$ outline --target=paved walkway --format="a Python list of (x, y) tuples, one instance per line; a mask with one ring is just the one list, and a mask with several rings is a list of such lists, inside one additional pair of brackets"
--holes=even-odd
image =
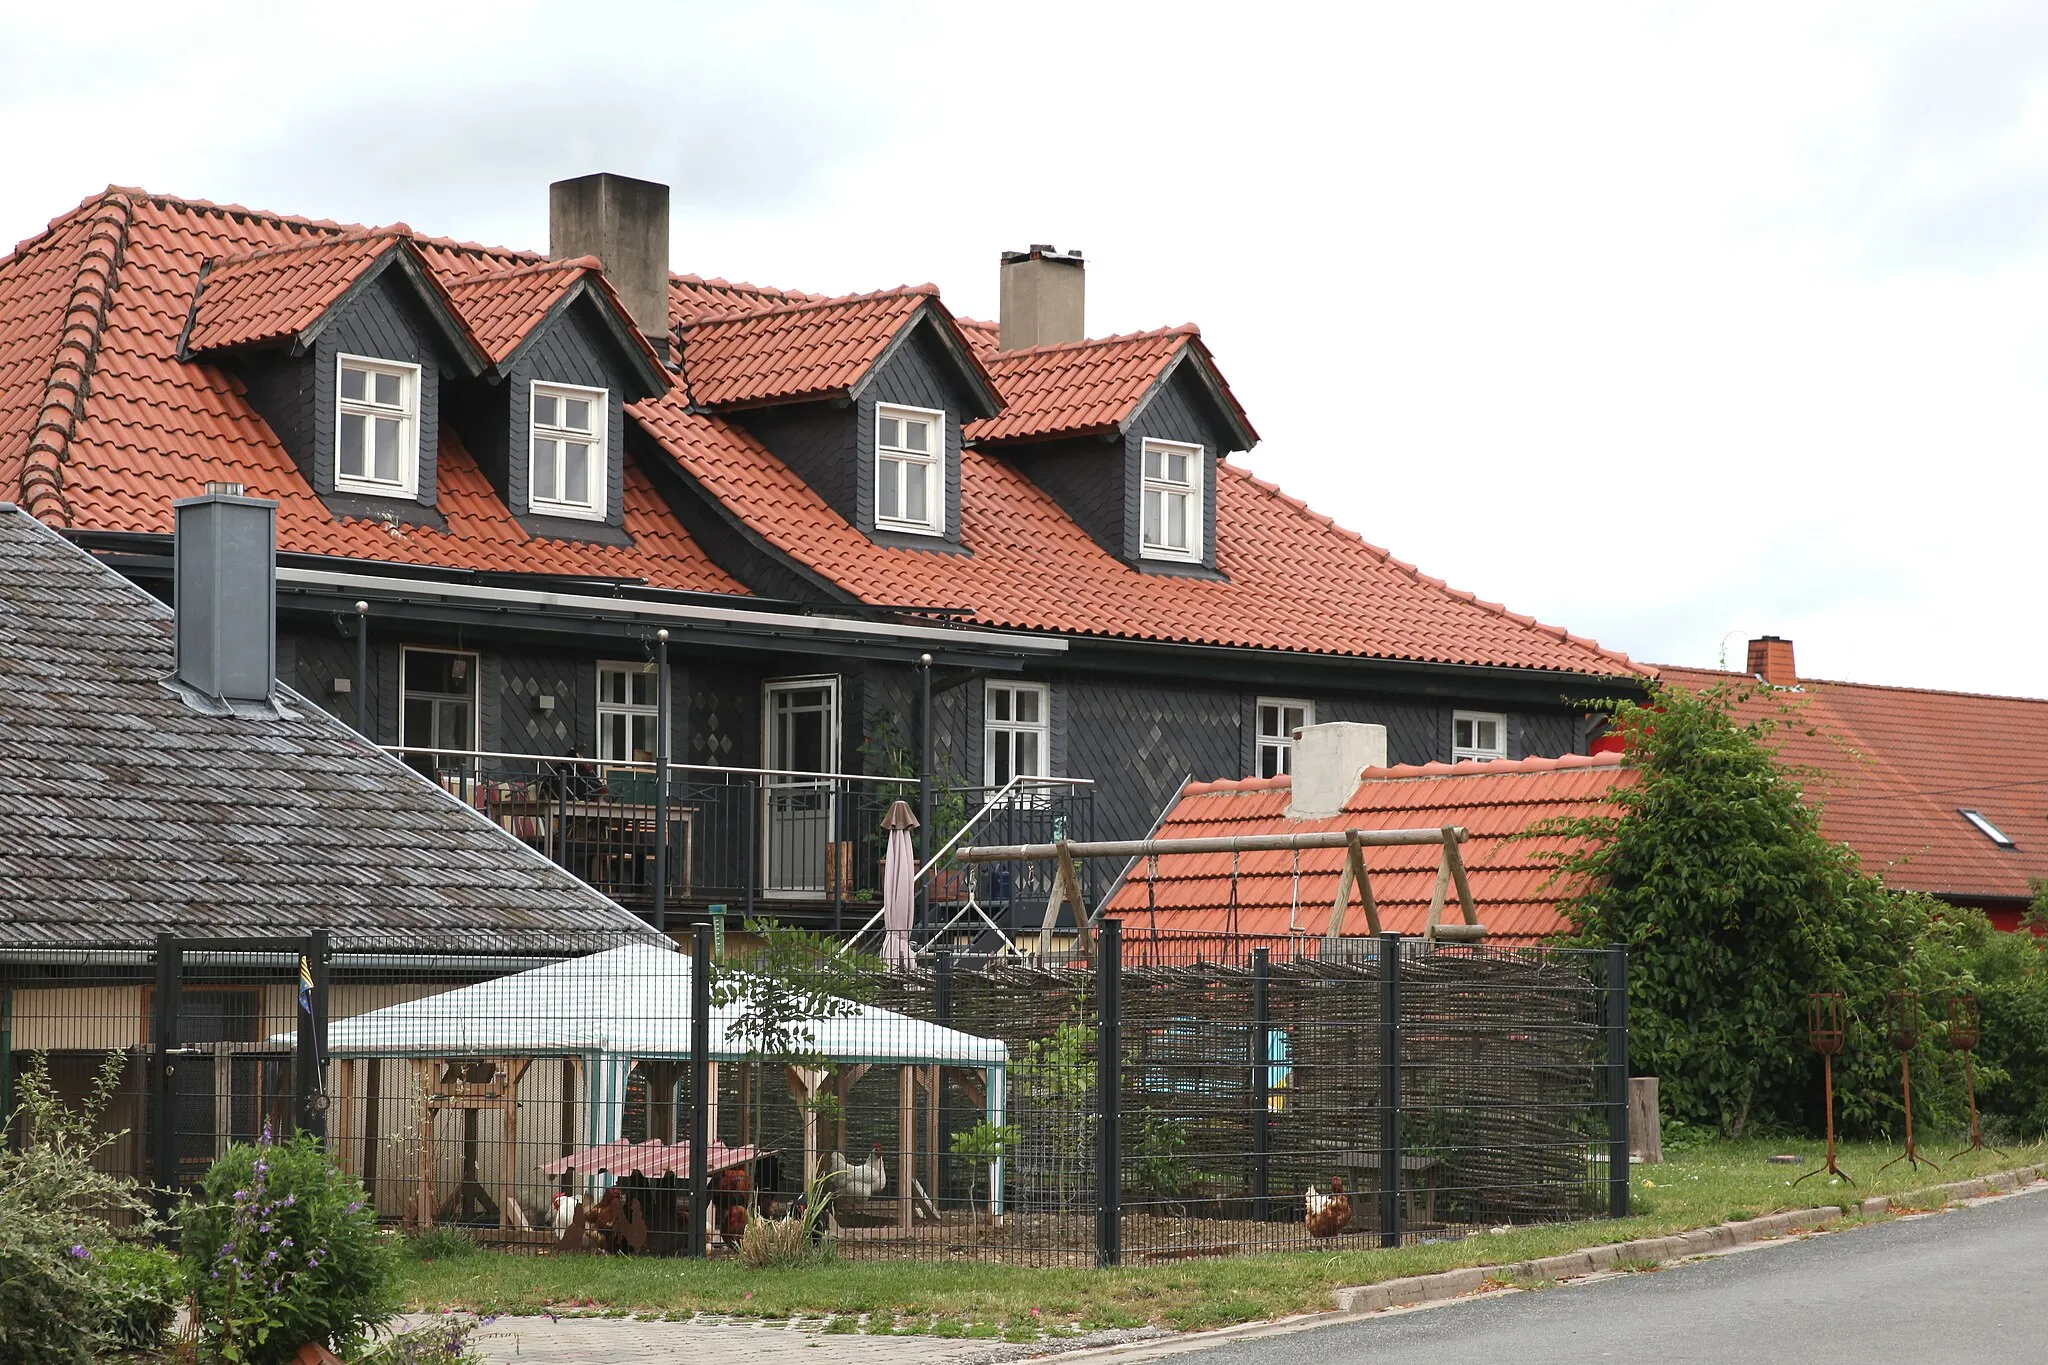
[[(612, 1318), (503, 1317), (480, 1329), (470, 1341), (491, 1365), (681, 1365), (823, 1365), (967, 1365), (996, 1356), (1018, 1353), (1018, 1347), (986, 1340), (824, 1333), (784, 1324), (717, 1324)], [(428, 1321), (414, 1317), (406, 1325)]]

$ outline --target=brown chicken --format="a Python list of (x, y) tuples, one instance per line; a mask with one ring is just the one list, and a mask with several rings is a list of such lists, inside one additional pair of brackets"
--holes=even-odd
[(1312, 1184), (1305, 1193), (1304, 1202), (1305, 1222), (1310, 1235), (1319, 1238), (1333, 1237), (1347, 1230), (1351, 1222), (1352, 1210), (1341, 1177), (1331, 1177), (1329, 1194), (1319, 1193)]

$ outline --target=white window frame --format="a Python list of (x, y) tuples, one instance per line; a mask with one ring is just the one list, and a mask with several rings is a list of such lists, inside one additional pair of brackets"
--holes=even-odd
[[(335, 413), (334, 422), (334, 483), (337, 491), (388, 497), (416, 498), (419, 484), (420, 407), (422, 368), (417, 364), (344, 353), (337, 355), (334, 376)], [(397, 482), (343, 474), (341, 446), (344, 414), (360, 415), (368, 419), (393, 417), (395, 411), (402, 421), (399, 443), (400, 476)], [(355, 400), (342, 398), (342, 372), (350, 368), (399, 376), (405, 383), (405, 401), (397, 410), (368, 400)]]
[[(1458, 710), (1453, 712), (1452, 725), (1452, 762), (1469, 761), (1504, 761), (1508, 755), (1508, 736), (1507, 715), (1498, 713)], [(1457, 727), (1460, 722), (1473, 722), (1475, 742), (1478, 723), (1491, 722), (1496, 725), (1499, 744), (1497, 749), (1486, 749), (1473, 745), (1463, 746), (1457, 745)]]
[(2003, 849), (2010, 850), (2018, 848), (2016, 842), (1988, 817), (1976, 809), (1959, 808), (1958, 812), (1968, 823), (1997, 847)]
[[(946, 468), (947, 435), (945, 411), (894, 404), (877, 404), (874, 413), (874, 473), (875, 523), (878, 529), (913, 534), (939, 536), (946, 534)], [(928, 519), (921, 522), (902, 517), (885, 517), (881, 514), (883, 483), (892, 465), (907, 471), (914, 468), (925, 469)], [(881, 422), (889, 418), (926, 420), (932, 425), (935, 448), (922, 454), (897, 447), (884, 447), (881, 438)], [(898, 508), (908, 505), (899, 488)]]
[[(402, 646), (398, 682), (399, 697), (398, 718), (400, 748), (417, 744), (426, 747), (457, 747), (453, 746), (428, 746), (410, 734), (407, 725), (408, 702), (416, 696), (439, 698), (451, 697), (457, 694), (416, 691), (408, 687), (410, 657), (429, 654), (464, 658), (468, 661), (468, 702), (470, 717), (470, 734), (464, 747), (473, 752), (481, 750), (481, 699), (480, 653), (472, 651), (426, 646)], [(400, 754), (402, 758), (416, 767), (423, 765), (432, 770), (461, 767), (466, 771), (472, 760), (439, 755)]]
[[(1202, 445), (1146, 438), (1141, 444), (1140, 545), (1141, 558), (1182, 562), (1201, 562), (1205, 556), (1204, 496), (1206, 483), (1205, 451)], [(1159, 537), (1165, 534), (1165, 498), (1184, 497), (1187, 501), (1188, 545), (1176, 547), (1154, 538), (1154, 530), (1146, 524), (1145, 509), (1154, 493), (1161, 498)], [(1149, 457), (1156, 452), (1164, 456), (1170, 454), (1187, 456), (1190, 479), (1184, 483), (1169, 480), (1162, 475), (1156, 478), (1148, 473)]]
[[(1310, 699), (1260, 696), (1256, 699), (1254, 719), (1256, 741), (1254, 774), (1258, 776), (1291, 775), (1294, 730), (1314, 723), (1314, 703)], [(1270, 708), (1278, 708), (1282, 732), (1277, 735), (1268, 734), (1265, 729), (1265, 713)], [(1285, 725), (1287, 709), (1299, 709), (1302, 718), (1298, 726)], [(1268, 774), (1266, 758), (1270, 752), (1274, 757), (1273, 771)]]
[[(1050, 688), (1047, 684), (1007, 681), (990, 681), (985, 684), (983, 751), (984, 785), (992, 793), (1003, 783), (998, 778), (997, 758), (999, 749), (1008, 756), (1011, 777), (1017, 776), (1015, 737), (1021, 734), (1034, 735), (1037, 741), (1038, 771), (1024, 775), (1031, 777), (1051, 777), (1051, 757)], [(1039, 719), (1035, 722), (1016, 721), (1016, 698), (1020, 693), (1036, 696)], [(1010, 719), (997, 719), (995, 699), (999, 693), (1009, 694)]]
[[(609, 486), (608, 431), (609, 410), (607, 389), (535, 380), (530, 384), (528, 414), (529, 449), (527, 479), (528, 511), (533, 514), (592, 520), (605, 519)], [(537, 443), (543, 439), (556, 441), (585, 440), (592, 447), (586, 471), (588, 502), (539, 498), (533, 494)], [(543, 396), (589, 400), (595, 414), (595, 427), (589, 434), (558, 426), (542, 427), (538, 420), (536, 399)]]
[[(629, 677), (646, 676), (654, 680), (649, 691), (658, 692), (658, 672), (651, 663), (601, 659), (597, 664), (596, 721), (593, 754), (602, 763), (614, 764), (634, 762), (630, 742), (635, 718), (645, 717), (650, 719), (649, 732), (653, 734), (659, 724), (660, 710), (659, 697), (647, 704), (607, 701), (605, 683), (608, 674), (623, 674)], [(605, 749), (606, 720), (616, 717), (623, 726), (627, 742), (627, 753), (621, 757), (612, 754)], [(633, 694), (630, 680), (627, 687), (628, 699)]]

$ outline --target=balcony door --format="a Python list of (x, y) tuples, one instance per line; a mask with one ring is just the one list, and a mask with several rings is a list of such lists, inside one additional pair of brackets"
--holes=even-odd
[[(470, 751), (479, 749), (477, 693), (478, 656), (473, 653), (406, 647), (401, 654), (401, 745), (413, 748)], [(451, 774), (469, 771), (470, 760), (450, 754), (408, 753), (404, 759), (426, 775), (441, 775), (446, 786)]]
[(831, 780), (803, 775), (837, 772), (839, 763), (839, 679), (835, 675), (769, 681), (763, 685), (764, 767), (773, 771), (764, 781), (763, 889), (767, 894), (792, 897), (821, 896), (827, 893), (828, 850), (836, 837)]

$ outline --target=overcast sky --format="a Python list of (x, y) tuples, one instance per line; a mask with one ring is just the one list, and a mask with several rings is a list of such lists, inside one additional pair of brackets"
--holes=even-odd
[(1021, 5), (347, 5), (95, 6), (85, 34), (76, 7), (0, 0), (0, 241), (17, 241), (106, 183), (544, 250), (548, 180), (608, 169), (672, 184), (674, 268), (833, 293), (933, 280), (956, 313), (994, 316), (999, 250), (1042, 241), (1086, 251), (1092, 334), (1196, 321), (1264, 438), (1246, 463), (1429, 574), (1652, 662), (1739, 665), (1749, 635), (1791, 635), (1805, 675), (2048, 696), (2048, 635), (2027, 596), (2043, 581), (2043, 436), (2048, 420), (2048, 10), (2038, 5), (1729, 4)]

